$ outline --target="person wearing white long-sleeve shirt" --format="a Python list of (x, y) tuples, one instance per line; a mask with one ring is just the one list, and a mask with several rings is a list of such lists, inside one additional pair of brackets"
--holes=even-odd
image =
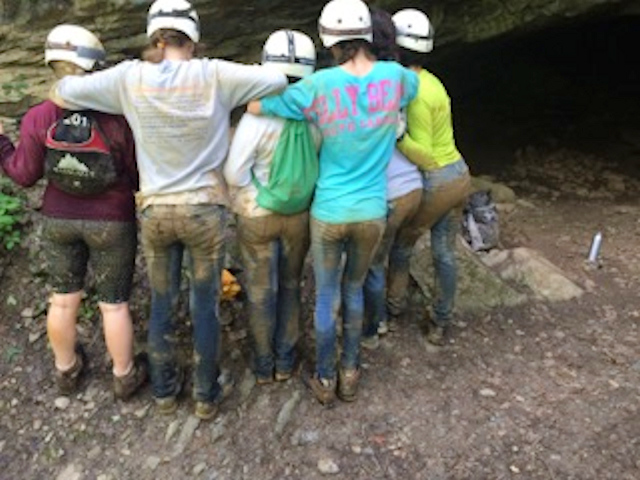
[[(300, 313), (300, 283), (304, 262), (310, 241), (308, 205), (302, 212), (286, 214), (261, 206), (259, 192), (270, 187), (269, 179), (276, 161), (275, 156), (282, 154), (278, 147), (286, 128), (291, 128), (291, 122), (281, 118), (258, 116), (246, 113), (238, 124), (224, 170), (225, 179), (230, 187), (233, 209), (236, 214), (238, 238), (247, 277), (246, 287), (250, 310), (249, 320), (253, 347), (253, 366), (258, 384), (288, 380), (292, 375), (295, 359), (294, 354), (299, 335)], [(315, 60), (315, 48), (311, 39), (299, 31), (281, 30), (271, 34), (264, 47), (263, 63), (279, 69), (294, 81), (313, 72)], [(320, 143), (320, 134), (303, 121), (308, 135), (312, 136), (317, 150)], [(317, 156), (302, 158), (305, 153), (301, 151), (295, 155), (295, 162), (317, 162)]]
[(147, 28), (151, 47), (146, 56), (147, 61), (127, 61), (117, 66), (75, 81), (62, 80), (52, 92), (52, 99), (66, 108), (91, 109), (125, 115), (135, 137), (140, 183), (138, 205), (141, 220), (142, 240), (152, 291), (151, 319), (149, 324), (148, 345), (153, 391), (158, 412), (167, 414), (175, 411), (183, 380), (182, 368), (178, 365), (175, 347), (176, 322), (172, 315), (172, 301), (176, 283), (171, 281), (175, 258), (181, 260), (183, 246), (188, 249), (191, 259), (191, 316), (194, 334), (193, 393), (195, 403), (195, 415), (202, 419), (213, 419), (222, 398), (222, 388), (218, 381), (220, 329), (218, 318), (218, 304), (224, 248), (227, 196), (220, 169), (229, 147), (229, 115), (231, 110), (253, 98), (276, 91), (286, 86), (286, 77), (280, 72), (257, 66), (246, 66), (215, 59), (193, 59), (194, 49), (200, 37), (199, 16), (187, 0), (158, 0), (150, 7)]

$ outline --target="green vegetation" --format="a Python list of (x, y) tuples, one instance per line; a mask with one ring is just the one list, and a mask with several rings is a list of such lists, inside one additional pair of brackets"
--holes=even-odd
[(22, 219), (23, 209), (23, 202), (21, 199), (4, 192), (9, 190), (11, 184), (6, 178), (0, 178), (0, 245), (7, 250), (11, 250), (20, 243), (21, 238), (20, 223)]
[(27, 77), (23, 74), (19, 74), (10, 81), (1, 84), (0, 87), (5, 98), (10, 99), (21, 99), (26, 96), (26, 90), (28, 89), (28, 85), (26, 81)]

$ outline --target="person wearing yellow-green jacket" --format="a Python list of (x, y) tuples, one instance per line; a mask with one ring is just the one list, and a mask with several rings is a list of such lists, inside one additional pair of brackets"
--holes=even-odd
[(423, 68), (425, 55), (433, 49), (433, 29), (427, 16), (419, 10), (406, 9), (394, 14), (393, 19), (396, 27), (401, 63), (417, 73), (420, 81), (418, 95), (409, 105), (407, 111), (407, 130), (397, 143), (398, 149), (412, 162), (422, 170), (424, 177), (424, 190), (421, 205), (411, 224), (397, 240), (400, 247), (389, 259), (389, 274), (387, 296), (387, 305), (390, 321), (404, 313), (408, 280), (409, 261), (413, 245), (424, 232), (430, 229), (432, 253), (435, 273), (435, 294), (427, 341), (442, 346), (451, 323), (457, 280), (457, 270), (455, 254), (455, 239), (458, 222), (457, 211), (464, 204), (471, 188), (469, 170), (454, 141), (450, 100), (445, 88), (438, 78)]

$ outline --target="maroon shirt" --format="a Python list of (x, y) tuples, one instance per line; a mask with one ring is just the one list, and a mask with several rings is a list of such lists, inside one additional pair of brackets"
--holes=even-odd
[[(138, 174), (136, 164), (133, 136), (124, 117), (92, 112), (109, 143), (116, 170), (119, 174), (117, 181), (109, 190), (95, 196), (77, 196), (62, 191), (50, 182), (47, 186), (43, 198), (42, 213), (47, 216), (56, 218), (118, 221), (135, 221), (135, 205), (133, 192), (138, 189)], [(16, 149), (7, 136), (0, 135), (0, 165), (7, 175), (23, 187), (30, 187), (43, 177), (46, 150), (45, 143), (46, 135), (50, 126), (63, 116), (63, 110), (50, 101), (46, 101), (28, 110), (21, 123), (20, 141)]]

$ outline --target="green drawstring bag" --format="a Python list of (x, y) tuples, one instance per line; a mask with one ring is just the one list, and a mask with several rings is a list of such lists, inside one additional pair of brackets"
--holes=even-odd
[(317, 150), (307, 121), (286, 120), (284, 127), (274, 153), (267, 185), (262, 185), (252, 173), (252, 180), (258, 191), (257, 202), (261, 207), (283, 215), (297, 214), (309, 209), (312, 200), (319, 171)]

